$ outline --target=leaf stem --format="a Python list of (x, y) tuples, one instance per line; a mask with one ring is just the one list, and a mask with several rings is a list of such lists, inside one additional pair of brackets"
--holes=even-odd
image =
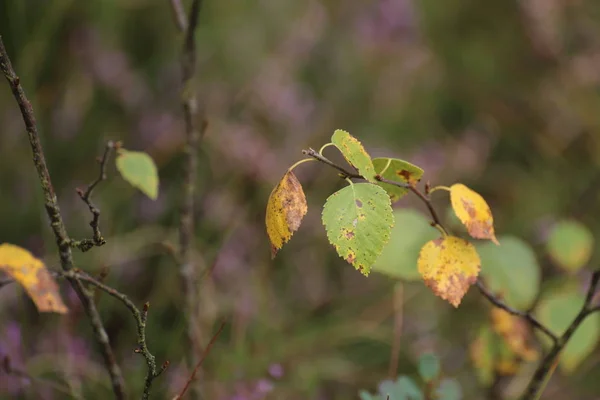
[(289, 168), (288, 167), (288, 171), (291, 171), (299, 165), (306, 162), (313, 161), (317, 161), (313, 158), (308, 158), (300, 160), (294, 164)]
[(322, 155), (323, 152), (325, 148), (332, 146), (335, 146), (335, 144), (331, 142), (329, 143), (327, 143), (322, 146), (319, 150), (318, 154)]
[(451, 191), (450, 187), (441, 185), (440, 186), (436, 186), (429, 189), (428, 193), (430, 194), (438, 190), (444, 190), (449, 192)]

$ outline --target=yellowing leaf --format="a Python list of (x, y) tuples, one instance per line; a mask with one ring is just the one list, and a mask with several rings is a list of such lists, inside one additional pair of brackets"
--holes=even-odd
[(126, 181), (133, 186), (141, 191), (151, 199), (155, 201), (158, 195), (159, 181), (157, 168), (154, 162), (150, 156), (144, 152), (130, 151), (121, 148), (118, 151), (118, 155), (116, 159), (116, 167)]
[(508, 376), (516, 374), (519, 370), (521, 363), (519, 359), (511, 350), (503, 339), (487, 325), (483, 325), (480, 329), (476, 337), (471, 343), (469, 347), (469, 355), (475, 367), (475, 372), (481, 382), (486, 386), (492, 384), (495, 375)]
[[(376, 173), (380, 174), (383, 178), (394, 181), (406, 183), (415, 184), (421, 179), (424, 171), (419, 167), (404, 160), (392, 158), (373, 158), (373, 163)], [(388, 184), (389, 183), (378, 182), (379, 185), (386, 190), (393, 203), (399, 200), (408, 193), (408, 189)]]
[(457, 216), (466, 227), (468, 232), (473, 238), (482, 239), (489, 239), (495, 243), (499, 244), (495, 236), (492, 213), (486, 201), (479, 194), (462, 184), (453, 184), (450, 189), (451, 204)]
[(475, 282), (479, 273), (481, 264), (479, 256), (474, 246), (466, 240), (451, 236), (446, 236), (426, 243), (421, 250), (418, 261), (418, 269), (425, 283), (435, 294), (451, 303), (454, 307), (458, 306), (471, 285)]
[(26, 290), (40, 312), (46, 312), (67, 313), (67, 308), (61, 299), (57, 285), (41, 261), (33, 256), (30, 252), (22, 248), (8, 243), (0, 244), (0, 270), (4, 271), (22, 285)]
[(271, 193), (267, 205), (265, 222), (267, 231), (271, 244), (271, 252), (273, 258), (284, 244), (290, 240), (293, 234), (299, 227), (305, 214), (307, 213), (307, 204), (304, 192), (300, 183), (293, 172), (289, 170), (284, 174), (281, 180)]
[(364, 148), (361, 142), (346, 131), (337, 129), (331, 137), (332, 142), (340, 151), (344, 157), (353, 167), (357, 169), (360, 175), (370, 182), (377, 183), (375, 178), (376, 172), (371, 158)]
[(368, 183), (350, 184), (331, 195), (325, 203), (322, 214), (322, 221), (326, 229), (328, 239), (341, 257), (351, 264), (364, 275), (368, 276), (372, 266), (381, 254), (384, 246), (389, 241), (391, 229), (394, 224), (394, 218), (389, 197), (381, 187)]
[(509, 348), (517, 355), (527, 361), (531, 361), (536, 360), (538, 356), (537, 352), (531, 345), (531, 333), (523, 319), (519, 317), (510, 314), (504, 310), (497, 308), (491, 310), (492, 327), (502, 337)]

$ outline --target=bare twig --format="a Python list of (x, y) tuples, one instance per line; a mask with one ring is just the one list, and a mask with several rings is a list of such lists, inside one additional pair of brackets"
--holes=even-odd
[(507, 312), (512, 315), (520, 317), (524, 319), (535, 328), (538, 329), (551, 339), (555, 344), (558, 340), (558, 337), (546, 327), (541, 323), (529, 312), (520, 311), (513, 308), (509, 306), (504, 303), (499, 299), (492, 294), (483, 284), (479, 278), (476, 283), (477, 287), (484, 297), (490, 301), (493, 305)]
[[(201, 346), (200, 341), (198, 311), (198, 273), (193, 254), (193, 242), (195, 230), (194, 218), (195, 214), (194, 206), (196, 190), (198, 155), (198, 145), (206, 127), (205, 120), (199, 128), (197, 122), (200, 114), (198, 100), (194, 87), (195, 73), (197, 65), (195, 33), (198, 24), (201, 5), (201, 0), (193, 0), (188, 18), (186, 18), (185, 11), (180, 0), (171, 0), (171, 6), (176, 17), (177, 25), (184, 35), (181, 64), (182, 72), (182, 85), (181, 92), (186, 134), (186, 141), (184, 149), (185, 163), (185, 168), (182, 187), (182, 198), (180, 222), (180, 238), (179, 257), (184, 295), (186, 300), (185, 313), (187, 318), (188, 340), (192, 350), (190, 355), (199, 354)], [(190, 358), (189, 364), (194, 366), (194, 361)]]
[(169, 365), (168, 360), (158, 369), (155, 358), (151, 353), (148, 348), (146, 337), (146, 324), (149, 307), (149, 302), (146, 302), (141, 310), (124, 294), (109, 286), (103, 283), (86, 273), (77, 269), (74, 269), (61, 275), (68, 277), (75, 278), (90, 284), (122, 302), (129, 310), (135, 319), (137, 327), (137, 347), (134, 352), (141, 354), (145, 358), (148, 369), (145, 380), (144, 391), (141, 399), (148, 400), (152, 383)]
[(93, 216), (93, 218), (90, 224), (93, 234), (92, 239), (85, 239), (78, 241), (72, 240), (70, 244), (71, 246), (79, 249), (84, 252), (95, 246), (103, 246), (106, 242), (101, 233), (99, 227), (100, 210), (95, 206), (91, 199), (91, 195), (96, 186), (101, 182), (106, 179), (106, 167), (111, 151), (115, 146), (113, 141), (108, 141), (106, 145), (102, 158), (98, 159), (100, 167), (99, 177), (89, 185), (85, 192), (81, 189), (77, 189), (77, 192), (81, 199), (87, 204), (89, 209)]
[(191, 383), (195, 378), (197, 372), (201, 366), (212, 347), (221, 333), (225, 325), (225, 322), (222, 322), (219, 328), (216, 333), (215, 333), (206, 347), (203, 352), (190, 377), (182, 390), (179, 394), (175, 396), (173, 400), (177, 400), (181, 399), (188, 389)]
[(306, 155), (314, 158), (317, 160), (334, 168), (341, 172), (344, 178), (350, 178), (365, 179), (361, 175), (351, 172), (340, 166), (336, 164), (327, 158), (317, 152), (314, 149), (310, 148), (307, 150), (302, 150), (302, 153)]
[(188, 23), (184, 7), (181, 0), (170, 0), (171, 5), (171, 9), (175, 18), (175, 22), (177, 26), (181, 32), (186, 32)]
[[(70, 245), (71, 241), (66, 230), (52, 183), (42, 147), (32, 106), (26, 96), (19, 79), (15, 72), (0, 35), (0, 68), (7, 80), (21, 112), (32, 151), (33, 161), (36, 168), (44, 196), (44, 204), (57, 244), (61, 266), (64, 271), (70, 271), (75, 267)], [(117, 399), (122, 399), (126, 398), (124, 381), (110, 344), (109, 339), (91, 295), (77, 278), (68, 278), (69, 282), (77, 294), (89, 319), (107, 369), (109, 373), (113, 390)]]
[(600, 270), (593, 272), (584, 304), (578, 314), (567, 328), (561, 337), (556, 341), (551, 349), (542, 361), (536, 370), (521, 400), (528, 400), (539, 399), (545, 385), (558, 361), (560, 354), (577, 329), (586, 318), (586, 317), (595, 312), (598, 307), (593, 307), (591, 303), (598, 288), (600, 280)]

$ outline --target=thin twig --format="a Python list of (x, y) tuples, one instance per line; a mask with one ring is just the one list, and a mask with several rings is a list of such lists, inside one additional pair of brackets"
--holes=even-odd
[(77, 193), (85, 204), (87, 204), (89, 209), (93, 216), (92, 221), (89, 223), (92, 229), (93, 235), (92, 239), (85, 239), (78, 241), (72, 240), (70, 244), (71, 246), (79, 249), (84, 252), (88, 251), (95, 246), (103, 246), (106, 242), (101, 233), (99, 226), (100, 211), (91, 200), (92, 193), (98, 184), (107, 178), (106, 173), (106, 166), (112, 149), (115, 147), (114, 142), (108, 140), (102, 158), (98, 159), (100, 170), (98, 178), (88, 186), (86, 190), (77, 189)]
[(74, 269), (66, 273), (60, 274), (66, 277), (76, 278), (90, 284), (122, 302), (129, 310), (135, 319), (137, 327), (137, 347), (134, 351), (140, 354), (145, 358), (148, 369), (145, 380), (144, 390), (142, 399), (147, 400), (149, 397), (151, 387), (153, 380), (159, 376), (169, 365), (168, 361), (162, 364), (161, 368), (157, 367), (155, 356), (152, 355), (148, 348), (146, 336), (146, 324), (149, 307), (149, 302), (146, 302), (141, 310), (124, 294), (113, 288), (103, 283), (86, 273), (77, 269)]
[(336, 164), (327, 158), (323, 156), (310, 147), (308, 150), (302, 150), (303, 154), (314, 158), (319, 161), (332, 167), (336, 169), (342, 173), (344, 178), (349, 177), (347, 178), (365, 179), (361, 175), (351, 172), (340, 166)]
[(593, 307), (591, 303), (598, 288), (600, 280), (600, 270), (593, 272), (585, 301), (580, 311), (567, 328), (563, 334), (556, 342), (537, 368), (521, 400), (528, 400), (539, 399), (542, 392), (549, 377), (558, 361), (560, 354), (577, 329), (586, 318), (595, 311), (597, 307)]
[[(171, 0), (171, 5), (179, 28), (184, 34), (181, 64), (182, 71), (181, 92), (186, 134), (186, 141), (184, 149), (185, 167), (182, 186), (182, 198), (179, 233), (179, 251), (180, 271), (185, 299), (185, 314), (187, 318), (187, 338), (192, 350), (189, 355), (199, 354), (201, 346), (199, 330), (200, 324), (198, 317), (198, 275), (197, 266), (194, 261), (193, 248), (193, 240), (195, 236), (195, 213), (194, 206), (196, 194), (198, 155), (198, 146), (206, 127), (205, 120), (199, 128), (197, 123), (200, 119), (198, 99), (194, 88), (195, 74), (197, 63), (195, 33), (198, 24), (201, 5), (201, 0), (193, 0), (189, 14), (187, 19), (182, 3), (177, 0)], [(194, 361), (190, 358), (189, 364), (194, 366)]]
[(390, 361), (388, 373), (390, 379), (396, 379), (399, 359), (403, 321), (404, 291), (402, 282), (398, 282), (395, 286), (393, 296), (394, 325), (392, 345)]
[(181, 0), (170, 0), (171, 6), (175, 20), (177, 26), (181, 32), (186, 32), (188, 23), (184, 7)]
[[(63, 270), (68, 272), (74, 268), (74, 262), (70, 246), (71, 240), (66, 230), (51, 180), (40, 139), (32, 106), (26, 96), (19, 79), (15, 72), (0, 35), (0, 67), (10, 86), (14, 97), (20, 109), (26, 129), (32, 152), (32, 157), (44, 195), (44, 204), (57, 244), (61, 266)], [(91, 295), (77, 278), (68, 278), (69, 282), (77, 294), (90, 321), (95, 338), (98, 344), (111, 380), (112, 387), (117, 399), (122, 399), (126, 397), (123, 377), (112, 350), (109, 339)]]
[(492, 294), (484, 285), (480, 279), (476, 280), (476, 285), (482, 295), (487, 299), (495, 306), (507, 312), (512, 315), (520, 317), (524, 319), (535, 328), (538, 329), (551, 339), (555, 344), (558, 340), (558, 337), (546, 327), (541, 323), (529, 312), (520, 311), (513, 308), (509, 306), (504, 303), (499, 299)]
[(191, 383), (195, 378), (197, 372), (201, 366), (212, 347), (221, 333), (225, 325), (225, 322), (222, 322), (219, 328), (216, 333), (215, 333), (206, 347), (203, 352), (200, 359), (196, 365), (190, 377), (182, 390), (179, 394), (175, 396), (173, 400), (177, 400), (181, 399), (188, 389)]

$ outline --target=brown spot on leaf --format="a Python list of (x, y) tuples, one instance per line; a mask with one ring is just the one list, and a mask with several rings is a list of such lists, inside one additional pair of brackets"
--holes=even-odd
[(404, 169), (401, 170), (396, 172), (398, 176), (399, 176), (404, 180), (408, 182), (412, 181), (411, 180), (411, 173), (408, 171)]
[(362, 208), (362, 206), (363, 204), (361, 200), (357, 199), (356, 198), (355, 203), (358, 208)]
[(477, 212), (474, 206), (474, 204), (466, 199), (461, 199), (462, 201), (463, 208), (466, 210), (470, 218), (474, 219), (477, 215)]

